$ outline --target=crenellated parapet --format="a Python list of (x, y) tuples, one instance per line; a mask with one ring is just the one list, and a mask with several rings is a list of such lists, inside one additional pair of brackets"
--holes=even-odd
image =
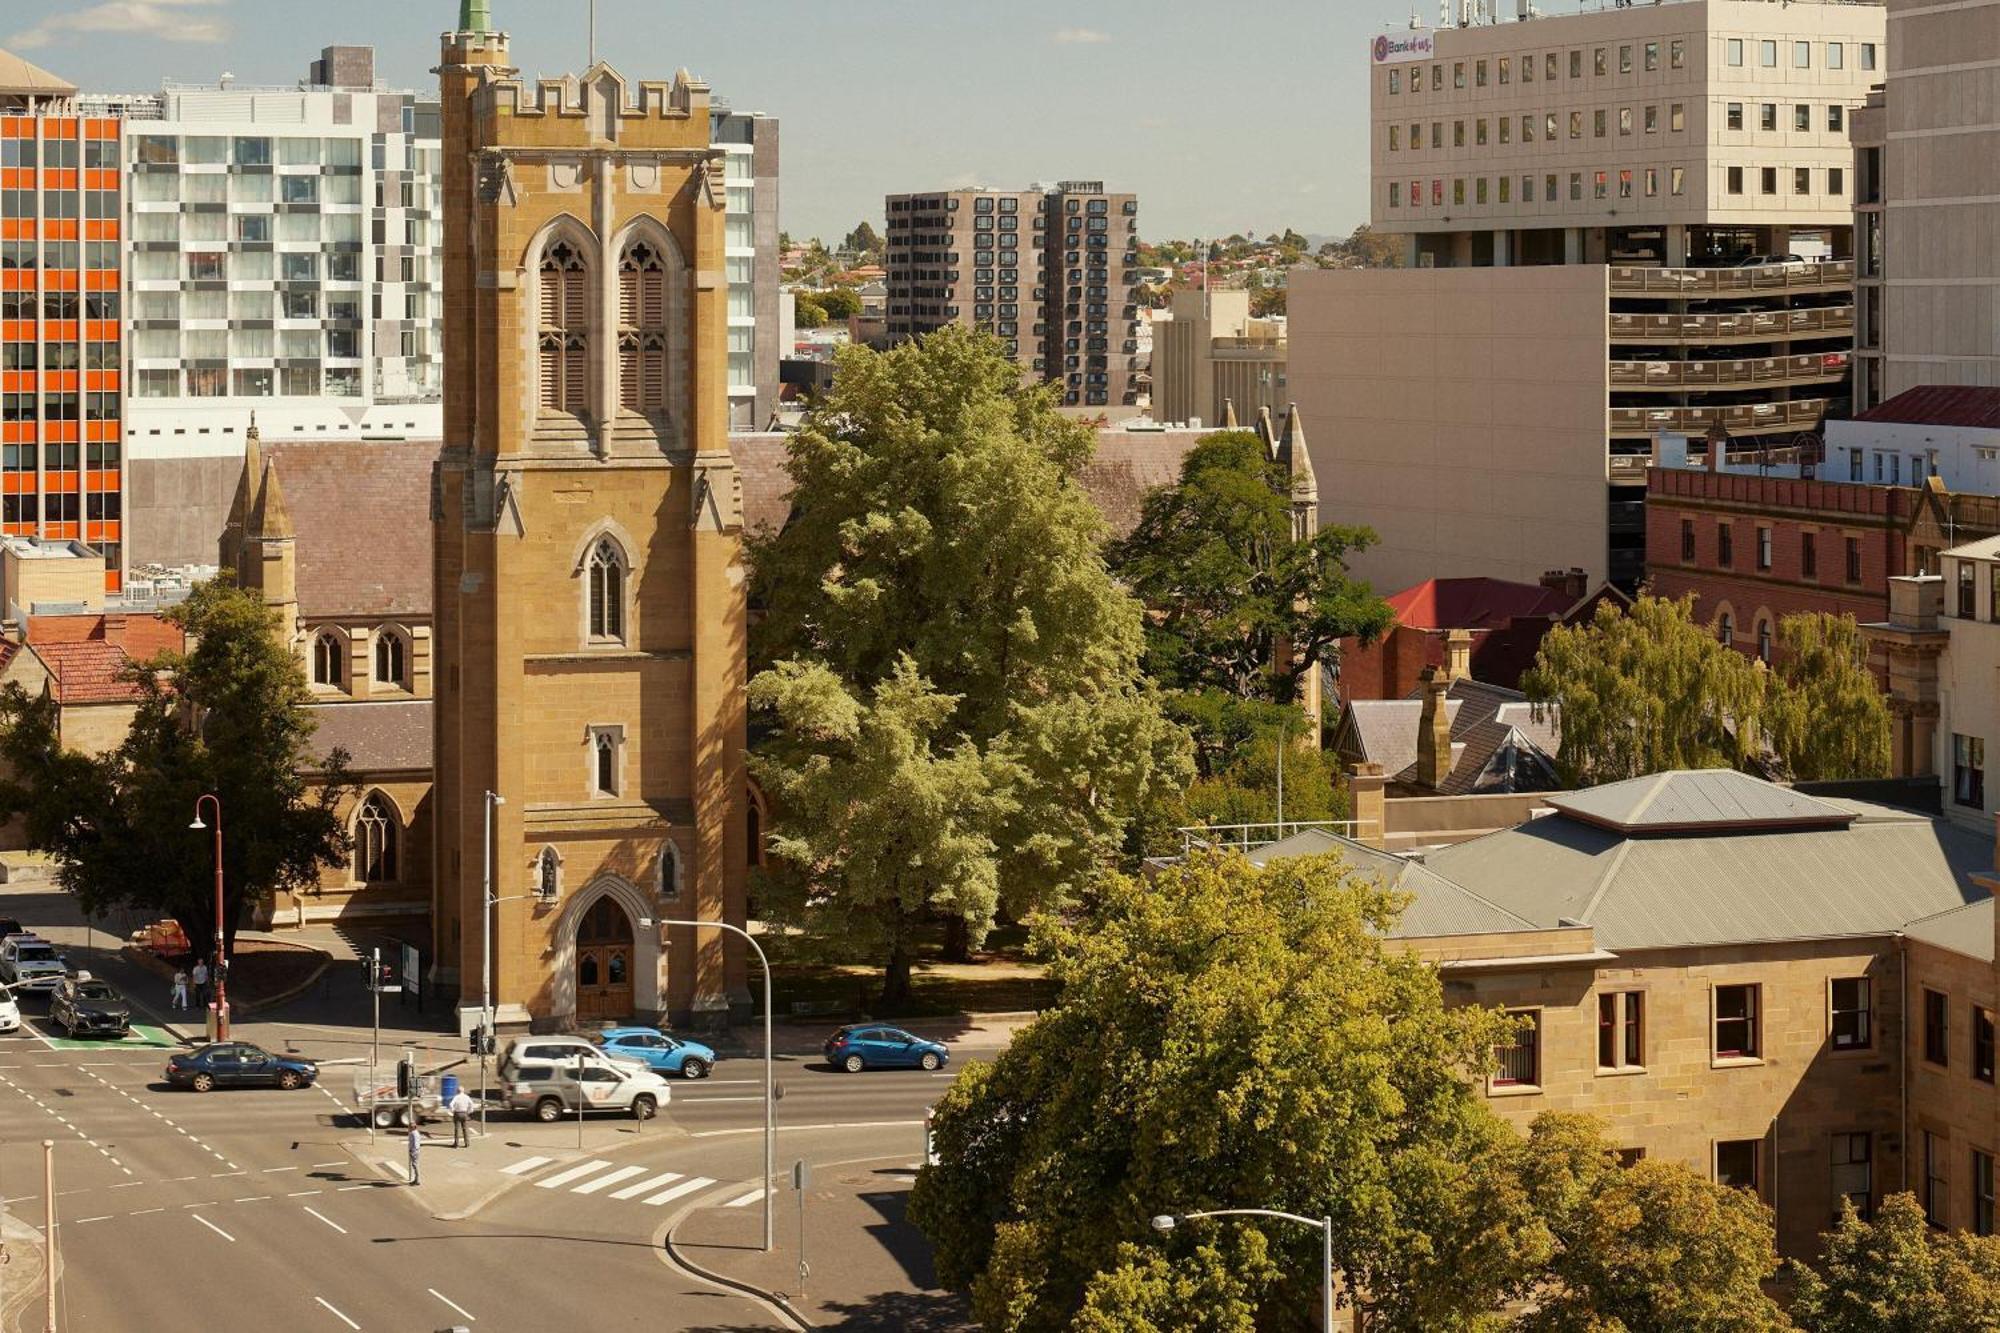
[(631, 122), (658, 121), (709, 121), (710, 87), (682, 68), (671, 81), (642, 80), (632, 84), (608, 64), (600, 62), (582, 75), (527, 82), (515, 77), (499, 77), (486, 82), (473, 96), (476, 116), (502, 114), (518, 118), (545, 118)]

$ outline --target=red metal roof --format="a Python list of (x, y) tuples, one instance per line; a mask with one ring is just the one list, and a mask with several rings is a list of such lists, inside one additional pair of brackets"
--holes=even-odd
[(1431, 579), (1389, 596), (1386, 600), (1396, 612), (1398, 623), (1422, 629), (1480, 629), (1501, 627), (1520, 616), (1558, 616), (1569, 609), (1572, 600), (1559, 591), (1540, 585), (1532, 585), (1485, 577)]
[(1993, 428), (2000, 429), (2000, 388), (1981, 386), (1925, 385), (1907, 390), (1858, 415), (1856, 420), (1892, 423)]

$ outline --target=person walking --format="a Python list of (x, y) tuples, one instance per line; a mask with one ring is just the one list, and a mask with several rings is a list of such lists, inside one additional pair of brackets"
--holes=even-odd
[(471, 1117), (477, 1112), (477, 1103), (462, 1086), (447, 1105), (453, 1120), (454, 1138), (452, 1147), (459, 1148), (469, 1146)]
[(190, 979), (194, 988), (196, 1005), (205, 1009), (208, 1003), (208, 993), (209, 971), (204, 960), (197, 959), (190, 975)]
[(410, 1127), (407, 1139), (409, 1184), (414, 1187), (420, 1184), (419, 1176), (420, 1155), (423, 1138), (421, 1129), (414, 1121)]
[(173, 975), (172, 986), (172, 1008), (177, 1011), (184, 1011), (190, 1008), (189, 995), (189, 976), (185, 969), (177, 968)]

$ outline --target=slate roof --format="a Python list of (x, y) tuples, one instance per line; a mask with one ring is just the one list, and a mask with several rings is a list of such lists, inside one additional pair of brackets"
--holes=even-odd
[(1485, 577), (1430, 579), (1385, 598), (1396, 612), (1398, 623), (1424, 629), (1487, 629), (1505, 626), (1518, 616), (1560, 616), (1570, 609), (1571, 599), (1560, 591), (1543, 586)]
[[(1461, 679), (1448, 686), (1445, 702), (1452, 735), (1453, 763), (1440, 794), (1457, 795), (1496, 790), (1551, 791), (1559, 789), (1553, 762), (1560, 745), (1560, 724), (1551, 716), (1537, 721), (1525, 694), (1471, 679)], [(1402, 700), (1355, 700), (1349, 704), (1344, 727), (1351, 727), (1352, 743), (1343, 736), (1342, 747), (1358, 751), (1358, 757), (1379, 764), (1392, 781), (1415, 785), (1422, 703), (1421, 685), (1417, 694)]]
[(2000, 388), (1968, 385), (1921, 385), (1904, 391), (1857, 415), (1856, 420), (1892, 423), (1985, 428), (2000, 428)]
[(1320, 829), (1308, 829), (1250, 852), (1249, 859), (1258, 865), (1292, 857), (1338, 852), (1349, 866), (1392, 889), (1411, 895), (1410, 902), (1389, 937), (1404, 938), (1490, 933), (1539, 929), (1533, 922), (1488, 901), (1411, 860), (1386, 853)]
[(316, 759), (323, 762), (336, 747), (348, 751), (350, 768), (357, 774), (430, 769), (433, 762), (432, 700), (356, 701), (311, 705), (311, 711), (318, 726), (311, 740)]
[(1728, 769), (1669, 771), (1553, 797), (1548, 804), (1570, 817), (1607, 828), (1636, 833), (1802, 825), (1823, 826), (1845, 825), (1857, 817), (1850, 808)]
[(264, 455), (281, 477), (285, 504), (296, 532), (297, 588), (302, 616), (428, 616), (433, 606), (430, 506), (431, 469), (439, 450), (438, 442), (318, 441), (264, 444)]

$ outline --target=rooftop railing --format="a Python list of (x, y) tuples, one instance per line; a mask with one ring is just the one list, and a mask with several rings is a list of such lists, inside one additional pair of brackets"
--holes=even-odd
[(1700, 387), (1726, 387), (1823, 381), (1842, 377), (1848, 370), (1851, 358), (1846, 352), (1829, 352), (1786, 357), (1713, 361), (1642, 360), (1613, 360), (1609, 367), (1612, 388), (1670, 389)]
[(1609, 283), (1613, 293), (1696, 296), (1755, 294), (1819, 289), (1852, 285), (1856, 273), (1853, 260), (1795, 262), (1743, 267), (1678, 267), (1612, 266)]
[(1700, 434), (1718, 421), (1732, 435), (1784, 430), (1802, 430), (1817, 426), (1826, 414), (1829, 398), (1809, 398), (1780, 403), (1717, 406), (1637, 408), (1615, 407), (1609, 409), (1609, 430), (1617, 435), (1647, 435), (1663, 431)]
[(1853, 305), (1809, 309), (1711, 314), (1652, 314), (1612, 313), (1607, 321), (1611, 340), (1621, 342), (1669, 341), (1718, 341), (1732, 339), (1768, 339), (1801, 336), (1852, 333), (1854, 325)]

